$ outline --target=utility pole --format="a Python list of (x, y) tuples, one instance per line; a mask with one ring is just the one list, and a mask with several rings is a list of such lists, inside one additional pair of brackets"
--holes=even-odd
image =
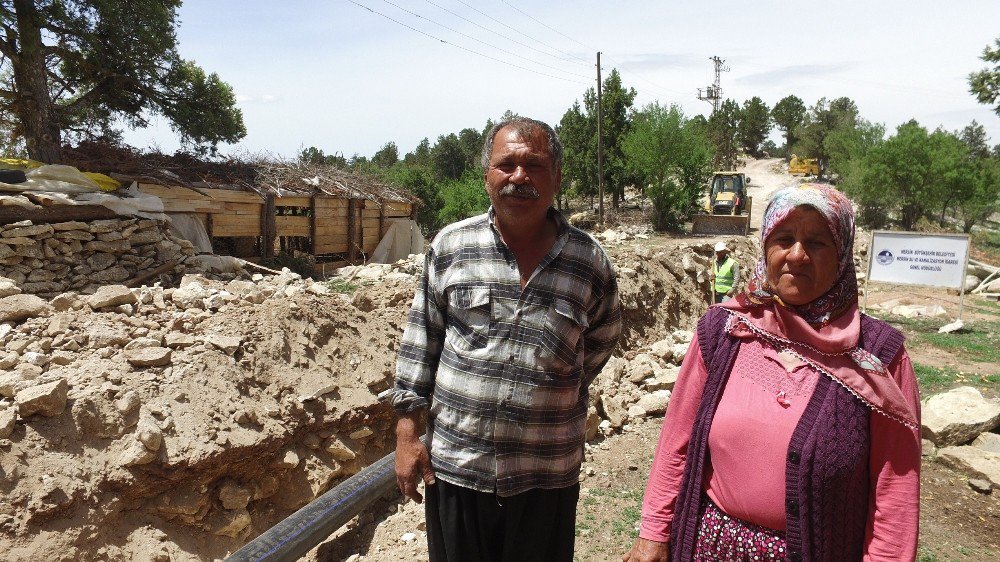
[(721, 97), (720, 76), (720, 72), (729, 72), (730, 68), (724, 65), (725, 61), (717, 56), (713, 56), (708, 60), (712, 60), (714, 64), (714, 84), (705, 88), (705, 94), (700, 87), (698, 90), (698, 99), (710, 103), (713, 108), (712, 113), (718, 110)]
[(602, 118), (602, 105), (601, 101), (602, 97), (601, 71), (600, 60), (601, 52), (597, 52), (597, 125), (598, 147), (598, 173), (599, 195), (599, 219), (600, 223), (604, 224), (604, 189), (603, 166)]

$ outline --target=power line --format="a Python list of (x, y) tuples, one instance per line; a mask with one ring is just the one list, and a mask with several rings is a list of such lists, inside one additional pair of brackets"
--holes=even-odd
[[(545, 28), (591, 51), (597, 51), (594, 48), (548, 25), (519, 8), (506, 0), (499, 0), (503, 3)], [(689, 95), (678, 91), (670, 90), (652, 82), (645, 78), (636, 74), (628, 73), (629, 77), (637, 78), (644, 81), (658, 90), (665, 93), (671, 93), (684, 96)], [(613, 58), (608, 56), (611, 61), (616, 64), (616, 68), (624, 74), (627, 74), (622, 68), (623, 64)], [(602, 51), (603, 55), (607, 56), (607, 53)], [(457, 0), (464, 4), (466, 3), (461, 0)], [(502, 24), (504, 22), (497, 22)]]
[(541, 72), (534, 69), (518, 65), (474, 50), (438, 37), (404, 23), (385, 14), (353, 0), (347, 0), (351, 3), (357, 6), (391, 21), (401, 26), (421, 34), (434, 40), (484, 58), (546, 77), (573, 83), (578, 84), (589, 85), (589, 83), (584, 83), (574, 80)]
[(544, 23), (505, 0), (501, 0), (501, 2), (512, 8), (526, 17), (546, 28), (560, 35), (565, 38), (575, 42), (580, 45), (588, 49), (593, 50), (589, 46), (579, 41)]
[[(567, 52), (526, 34), (522, 35), (545, 46), (555, 51), (557, 51), (571, 58), (581, 61), (589, 66), (591, 64), (585, 59), (581, 58), (581, 57)], [(505, 27), (509, 26), (509, 24), (499, 20), (483, 12), (477, 8), (469, 4), (462, 0), (457, 0), (458, 2), (475, 11), (487, 18)]]
[[(431, 0), (425, 0), (430, 4), (458, 18), (483, 30), (489, 33), (531, 50), (557, 59), (563, 61), (568, 60), (555, 54), (537, 49), (532, 46), (522, 42), (517, 39), (501, 33), (494, 29), (491, 29), (465, 17)], [(589, 66), (584, 60), (583, 62)]]
[[(383, 0), (384, 2), (401, 10), (419, 19), (422, 19), (447, 30), (487, 46), (498, 50), (512, 56), (519, 57), (520, 55), (511, 51), (486, 42), (477, 38), (447, 26), (401, 6), (389, 0)], [(529, 59), (524, 59), (529, 62), (572, 76), (589, 80), (589, 76), (585, 76), (568, 72), (560, 68), (537, 61)]]

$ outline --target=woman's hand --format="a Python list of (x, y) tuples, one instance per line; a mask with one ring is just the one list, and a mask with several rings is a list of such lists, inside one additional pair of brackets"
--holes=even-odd
[(625, 554), (622, 558), (622, 562), (667, 562), (669, 559), (669, 547), (668, 543), (649, 540), (641, 538), (637, 538), (630, 552)]

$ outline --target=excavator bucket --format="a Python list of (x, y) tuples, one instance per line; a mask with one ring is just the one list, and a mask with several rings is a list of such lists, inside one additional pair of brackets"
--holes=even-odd
[(749, 233), (750, 216), (746, 214), (738, 215), (718, 215), (698, 214), (693, 217), (692, 222), (692, 234), (725, 235), (745, 235)]
[[(692, 216), (692, 234), (719, 235), (748, 235), (750, 228), (750, 221), (753, 205), (752, 197), (747, 196), (744, 211), (739, 214), (724, 213), (720, 212), (710, 214), (706, 212)], [(720, 206), (716, 208), (720, 211), (724, 208)], [(710, 207), (709, 211), (714, 210)]]

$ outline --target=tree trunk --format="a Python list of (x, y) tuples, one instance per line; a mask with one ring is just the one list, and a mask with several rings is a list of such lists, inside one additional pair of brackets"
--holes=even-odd
[(41, 31), (38, 23), (39, 17), (33, 0), (14, 0), (14, 5), (20, 50), (18, 61), (12, 65), (16, 96), (13, 110), (18, 119), (24, 136), (29, 157), (45, 163), (59, 163), (61, 159), (60, 151), (61, 137), (56, 111), (49, 94)]

